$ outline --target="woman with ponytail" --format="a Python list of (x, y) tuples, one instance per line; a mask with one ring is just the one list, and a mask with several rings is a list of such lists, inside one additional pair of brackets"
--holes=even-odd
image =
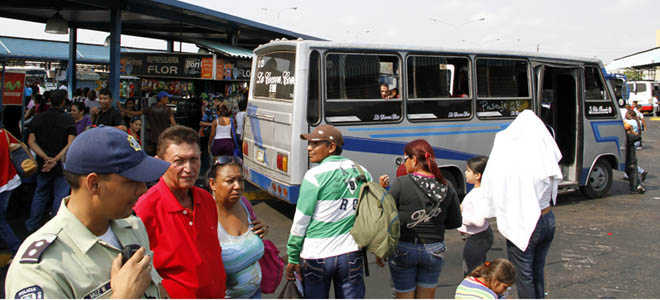
[(456, 290), (455, 299), (499, 299), (502, 294), (515, 282), (515, 269), (512, 263), (505, 259), (498, 258), (491, 262), (487, 261), (483, 264), (475, 269), (472, 273), (463, 280)]
[[(395, 200), (398, 208), (401, 227), (397, 253), (389, 258), (389, 265), (395, 292), (397, 298), (435, 298), (435, 288), (443, 265), (446, 248), (444, 242), (444, 234), (446, 229), (454, 229), (463, 225), (459, 205), (459, 199), (453, 186), (444, 179), (435, 161), (435, 157), (432, 147), (424, 140), (420, 139), (410, 142), (405, 146), (403, 159), (399, 160), (405, 167), (408, 174), (394, 179), (389, 191)], [(389, 183), (389, 178), (386, 174), (379, 178), (381, 186), (387, 187)], [(377, 264), (383, 267), (383, 261), (377, 258)]]

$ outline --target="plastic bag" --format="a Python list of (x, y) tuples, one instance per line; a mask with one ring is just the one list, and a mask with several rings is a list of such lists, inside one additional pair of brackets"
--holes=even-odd
[(296, 282), (293, 280), (287, 280), (282, 290), (278, 296), (278, 299), (301, 299), (303, 298), (296, 285)]

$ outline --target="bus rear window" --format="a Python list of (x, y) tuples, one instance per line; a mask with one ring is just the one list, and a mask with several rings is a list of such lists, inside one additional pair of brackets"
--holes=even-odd
[(254, 97), (285, 100), (293, 100), (293, 96), (295, 79), (295, 52), (275, 52), (263, 55), (257, 57), (257, 66), (255, 74), (254, 93)]

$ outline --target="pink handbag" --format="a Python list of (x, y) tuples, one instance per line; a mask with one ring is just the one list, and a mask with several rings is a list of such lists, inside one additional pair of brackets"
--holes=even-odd
[[(273, 242), (269, 240), (263, 239), (264, 249), (263, 257), (259, 261), (262, 273), (261, 289), (262, 293), (274, 293), (282, 280), (284, 268), (284, 260), (279, 256), (280, 252)], [(244, 196), (241, 199), (248, 209), (252, 220), (256, 219), (250, 202)]]

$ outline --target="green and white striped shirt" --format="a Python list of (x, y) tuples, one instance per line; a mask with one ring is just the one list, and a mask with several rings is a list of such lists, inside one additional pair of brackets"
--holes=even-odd
[[(300, 258), (309, 259), (326, 258), (360, 250), (350, 233), (355, 221), (355, 212), (359, 191), (361, 184), (356, 181), (359, 173), (355, 164), (350, 160), (338, 155), (331, 155), (323, 160), (321, 164), (307, 171), (302, 182), (290, 235), (288, 241), (287, 251), (289, 263), (299, 264)], [(368, 181), (373, 179), (367, 170), (363, 169)]]

